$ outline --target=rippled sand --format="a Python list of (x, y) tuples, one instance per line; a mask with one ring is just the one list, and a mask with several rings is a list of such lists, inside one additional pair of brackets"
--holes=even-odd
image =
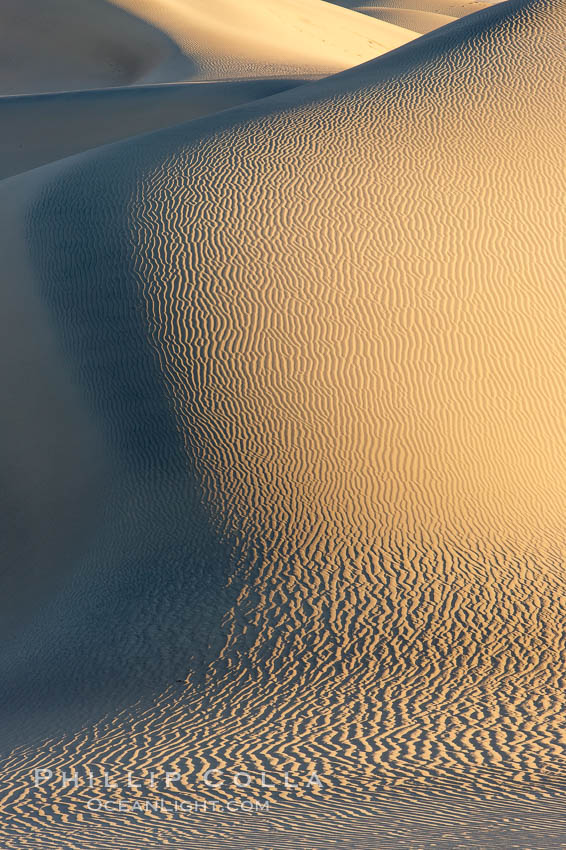
[[(224, 112), (56, 162), (0, 183), (1, 244), (41, 326), (33, 380), (62, 397), (57, 462), (86, 470), (82, 489), (53, 499), (51, 524), (45, 532), (25, 505), (43, 505), (30, 483), (8, 535), (29, 582), (38, 570), (20, 546), (20, 526), (54, 545), (53, 587), (47, 580), (40, 599), (18, 595), (18, 622), (6, 629), (2, 652), (3, 848), (90, 848), (533, 848), (566, 846), (563, 770), (566, 766), (563, 601), (566, 491), (564, 337), (566, 247), (563, 90), (566, 14), (556, 0), (511, 1), (466, 17), (359, 67)], [(271, 803), (269, 814), (88, 813), (89, 788), (29, 787), (36, 767), (146, 776), (157, 767), (182, 773), (180, 784), (159, 794), (171, 802), (183, 795), (227, 803), (235, 788), (205, 789), (197, 780), (207, 768), (251, 771), (253, 794)], [(288, 770), (300, 787), (259, 789), (261, 771), (278, 777)], [(64, 535), (69, 505), (89, 522), (67, 542)], [(89, 426), (69, 449), (67, 436), (84, 420)], [(304, 786), (313, 770), (323, 779), (322, 790)], [(36, 410), (37, 433), (54, 430)], [(26, 401), (15, 389), (12, 410)]]

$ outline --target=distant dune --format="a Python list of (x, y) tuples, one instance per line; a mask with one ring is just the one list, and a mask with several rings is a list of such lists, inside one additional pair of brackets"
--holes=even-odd
[[(357, 67), (198, 119), (72, 156), (0, 182), (0, 238), (6, 279), (24, 281), (13, 302), (34, 304), (26, 334), (40, 328), (24, 381), (12, 382), (6, 402), (32, 430), (18, 434), (17, 417), (5, 428), (5, 458), (16, 435), (28, 477), (24, 495), (6, 538), (21, 562), (20, 621), (12, 619), (0, 652), (3, 846), (48, 850), (130, 848), (457, 848), (560, 847), (566, 833), (563, 778), (566, 767), (563, 612), (566, 491), (565, 425), (566, 198), (564, 92), (566, 12), (559, 0), (512, 0), (463, 18)], [(28, 787), (34, 768), (98, 770), (100, 765), (147, 778), (156, 764), (189, 777), (159, 796), (227, 800), (245, 793), (227, 785), (195, 791), (192, 780), (209, 768), (304, 777), (316, 770), (324, 780), (323, 790), (252, 789), (273, 807), (265, 815), (163, 815), (85, 811), (89, 788)], [(212, 5), (124, 2), (203, 72), (266, 74), (283, 4), (264, 4), (266, 38), (257, 28), (230, 59), (230, 44), (247, 25), (217, 11), (213, 58), (200, 51), (200, 34), (211, 31)], [(57, 399), (61, 432), (36, 453), (64, 471), (71, 485), (54, 492), (51, 523), (37, 524), (45, 496), (34, 489), (34, 441), (52, 433), (50, 396)], [(20, 546), (23, 531), (49, 543), (54, 579), (28, 600), (25, 587), (38, 565)], [(325, 48), (309, 66), (303, 42), (287, 31), (273, 68), (323, 72)], [(457, 18), (453, 7), (419, 5), (418, 11)], [(41, 387), (46, 413), (26, 411)], [(339, 63), (359, 49), (352, 29)], [(5, 286), (6, 315), (17, 317)], [(359, 15), (361, 29), (382, 23)], [(75, 535), (66, 539), (71, 506)]]
[(419, 10), (397, 8), (393, 8), (375, 5), (357, 9), (359, 11), (371, 16), (400, 26), (409, 27), (416, 32), (424, 34), (447, 24), (456, 19), (443, 13), (436, 13)]
[(251, 76), (329, 73), (365, 61), (407, 42), (415, 35), (387, 22), (374, 21), (371, 26), (350, 11), (316, 0), (217, 0), (213, 3), (203, 0), (112, 0), (115, 4), (164, 32), (195, 65), (194, 79), (220, 79)]
[[(148, 0), (50, 0), (49, 5), (33, 0), (10, 1), (3, 9), (0, 36), (0, 120), (5, 129), (0, 140), (0, 179), (75, 153), (142, 133), (176, 124), (269, 95), (305, 81), (358, 64), (397, 47), (454, 18), (427, 11), (433, 1), (415, 0), (418, 9), (364, 7), (359, 9), (381, 20), (372, 23), (350, 10), (318, 0), (272, 0), (268, 3), (250, 0), (246, 6), (225, 0), (219, 8), (201, 0)], [(460, 8), (462, 14), (476, 7), (468, 3)], [(188, 88), (179, 84), (197, 80)]]
[[(247, 0), (246, 5), (229, 0), (213, 4), (199, 0), (148, 0), (48, 0), (7, 0), (1, 11), (0, 48), (0, 120), (5, 129), (0, 140), (0, 179), (84, 150), (155, 129), (166, 127), (276, 93), (292, 85), (353, 66), (397, 47), (416, 37), (418, 32), (380, 21), (370, 23), (355, 13), (317, 0)], [(169, 84), (194, 81), (190, 87)]]
[(457, 18), (464, 16), (495, 4), (500, 0), (385, 0), (381, 3), (374, 0), (327, 0), (337, 5), (420, 33), (426, 33), (446, 24)]
[(227, 0), (97, 0), (4, 0), (0, 36), (0, 95), (91, 89), (137, 83), (312, 75), (332, 73), (367, 60), (396, 47), (415, 37), (414, 33), (378, 20), (371, 23), (350, 11), (315, 0), (245, 0), (244, 4)]

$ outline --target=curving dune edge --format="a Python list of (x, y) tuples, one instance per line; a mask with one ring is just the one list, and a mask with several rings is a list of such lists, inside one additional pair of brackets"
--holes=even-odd
[[(44, 126), (43, 144), (7, 145), (0, 197), (6, 339), (4, 391), (7, 546), (2, 650), (2, 847), (56, 850), (151, 848), (557, 848), (565, 842), (564, 780), (566, 753), (563, 620), (566, 405), (563, 392), (566, 247), (563, 90), (566, 13), (558, 0), (512, 0), (464, 16), (462, 4), (380, 5), (377, 11), (408, 26), (389, 29), (369, 2), (358, 12), (321, 2), (249, 4), (249, 20), (231, 17), (227, 0), (216, 23), (210, 3), (122, 1), (97, 7), (97, 15), (131, 14), (167, 57), (135, 80), (111, 89), (0, 97), (14, 140), (20, 128)], [(354, 62), (365, 26), (392, 39)], [(118, 788), (89, 788), (85, 778), (107, 768), (118, 780)], [(191, 65), (193, 82), (146, 81)], [(171, 787), (147, 788), (155, 769), (176, 775)], [(260, 799), (262, 812), (227, 807), (233, 798)], [(174, 808), (147, 813), (141, 803), (156, 796)], [(57, 782), (61, 771), (78, 770), (78, 788)], [(174, 811), (178, 799), (219, 809)], [(53, 780), (33, 788), (36, 769), (51, 771)], [(232, 780), (239, 769), (250, 773), (249, 791)], [(275, 63), (268, 33), (282, 42)], [(203, 785), (207, 769), (225, 784)], [(112, 803), (92, 812), (92, 796)], [(129, 771), (141, 785), (123, 789)], [(24, 333), (9, 333), (19, 315)]]

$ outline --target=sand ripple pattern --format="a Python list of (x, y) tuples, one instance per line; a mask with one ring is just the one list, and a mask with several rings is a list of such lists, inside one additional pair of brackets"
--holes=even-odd
[[(542, 57), (558, 54), (553, 37), (539, 37), (552, 15), (550, 5), (534, 3), (510, 13), (496, 10), (489, 29), (464, 23), (466, 38), (447, 50), (442, 39), (425, 40), (408, 70), (389, 79), (383, 65), (352, 73), (331, 92), (204, 137), (163, 159), (132, 203), (139, 275), (147, 301), (149, 326), (187, 446), (221, 535), (234, 543), (241, 592), (230, 617), (230, 637), (215, 670), (237, 689), (251, 676), (259, 693), (277, 694), (278, 712), (299, 699), (321, 726), (319, 758), (341, 748), (358, 763), (394, 772), (500, 770), (523, 779), (564, 766), (562, 593), (564, 470), (558, 451), (566, 419), (561, 387), (566, 359), (563, 343), (564, 175), (556, 116), (560, 68)], [(261, 698), (253, 700), (252, 717), (261, 717)]]
[[(442, 846), (490, 847), (490, 817), (520, 818), (521, 800), (547, 795), (539, 810), (556, 837), (563, 828), (562, 788), (566, 765), (563, 517), (566, 506), (564, 291), (566, 248), (563, 91), (566, 14), (554, 0), (532, 0), (487, 10), (363, 67), (239, 110), (139, 140), (76, 165), (67, 215), (83, 214), (95, 233), (99, 219), (123, 229), (124, 206), (106, 194), (80, 207), (94, 174), (105, 168), (116, 184), (115, 199), (128, 195), (129, 275), (138, 288), (140, 311), (190, 474), (196, 476), (210, 529), (228, 552), (230, 603), (219, 626), (223, 646), (208, 662), (203, 682), (168, 688), (150, 707), (108, 718), (98, 726), (48, 743), (42, 755), (51, 765), (119, 763), (121, 770), (148, 771), (157, 758), (192, 773), (231, 764), (303, 774), (316, 767), (331, 785), (323, 794), (273, 792), (281, 836), (257, 826), (179, 822), (142, 828), (146, 846), (203, 847), (215, 830), (219, 847), (375, 846), (419, 846), (431, 828)], [(24, 824), (38, 848), (135, 847), (136, 816), (87, 823), (75, 796), (48, 797), (38, 819), (24, 779), (38, 752), (14, 751), (6, 768), (21, 781), (6, 792), (11, 848)], [(417, 809), (427, 788), (427, 825), (416, 837), (397, 831), (394, 798)], [(92, 273), (112, 267), (112, 248), (93, 241)], [(42, 216), (62, 200), (49, 185), (40, 204)], [(465, 830), (453, 826), (459, 817), (477, 820)], [(39, 254), (49, 276), (49, 247)], [(512, 829), (500, 846), (514, 846)]]

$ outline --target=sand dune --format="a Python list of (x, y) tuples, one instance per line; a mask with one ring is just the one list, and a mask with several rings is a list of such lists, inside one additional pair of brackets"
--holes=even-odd
[[(350, 11), (333, 7), (319, 0), (269, 0), (249, 0), (246, 6), (231, 0), (213, 6), (202, 0), (148, 0), (51, 0), (47, 6), (42, 0), (10, 0), (3, 9), (0, 38), (0, 118), (5, 129), (0, 142), (0, 179), (84, 150), (223, 110), (253, 99), (265, 97), (304, 81), (305, 74), (311, 79), (360, 63), (414, 39), (418, 33), (386, 23), (369, 24)], [(191, 86), (171, 85), (174, 81), (196, 81)]]
[(402, 26), (423, 34), (431, 31), (452, 22), (455, 18), (450, 15), (413, 9), (399, 8), (395, 8), (375, 5), (373, 6), (355, 7), (357, 11), (363, 12), (365, 14), (388, 22), (398, 26)]
[(371, 10), (376, 7), (400, 11), (415, 11), (426, 13), (446, 15), (457, 19), (497, 4), (499, 0), (383, 0), (383, 2), (376, 2), (376, 0), (330, 0), (334, 4), (361, 12), (368, 10), (368, 14), (372, 14)]
[[(563, 604), (566, 491), (564, 339), (566, 245), (563, 90), (566, 13), (557, 0), (515, 0), (452, 23), (369, 63), (228, 111), (82, 154), (1, 182), (0, 209), (13, 222), (0, 241), (15, 270), (26, 267), (43, 325), (54, 337), (74, 394), (63, 411), (88, 410), (94, 435), (81, 454), (107, 471), (105, 515), (84, 537), (71, 578), (1, 648), (4, 773), (2, 842), (9, 849), (24, 841), (35, 850), (149, 847), (557, 847), (564, 836), (565, 709)], [(188, 774), (179, 791), (226, 802), (235, 789), (194, 790), (193, 777), (210, 767), (305, 774), (316, 769), (327, 783), (322, 791), (267, 789), (268, 818), (86, 813), (87, 788), (28, 787), (34, 767), (94, 769), (101, 765), (147, 777), (155, 764)], [(75, 505), (91, 515), (86, 493), (77, 494)]]
[(320, 0), (248, 0), (244, 3), (233, 0), (218, 0), (213, 4), (205, 0), (112, 0), (116, 5), (149, 22), (161, 31), (166, 33), (195, 64), (194, 79), (215, 79), (274, 74), (330, 73), (363, 62), (409, 41), (415, 34), (385, 22), (375, 22), (370, 26), (348, 10), (335, 7)]
[(21, 217), (25, 215), (26, 199), (17, 184), (4, 188), (0, 220), (3, 270), (0, 294), (0, 396), (3, 448), (0, 454), (2, 537), (1, 577), (3, 602), (1, 606), (0, 635), (3, 641), (40, 608), (45, 596), (53, 595), (76, 564), (77, 555), (98, 519), (104, 496), (106, 469), (105, 453), (82, 397), (74, 384), (44, 305), (33, 288), (34, 277), (26, 249)]
[(301, 79), (276, 79), (134, 86), (53, 94), (0, 97), (0, 121), (4, 129), (0, 141), (0, 179), (82, 151), (152, 130), (170, 126), (276, 93), (299, 84)]
[(140, 83), (227, 79), (331, 73), (367, 60), (415, 38), (415, 34), (384, 22), (369, 23), (348, 10), (334, 7), (319, 0), (248, 0), (243, 4), (234, 0), (211, 3), (206, 0), (48, 0), (8, 0), (3, 4), (0, 37), (0, 95), (91, 89)]
[(426, 33), (445, 25), (453, 20), (478, 11), (499, 2), (499, 0), (445, 0), (386, 0), (382, 4), (372, 0), (327, 0), (342, 7), (421, 33)]
[(47, 92), (126, 85), (143, 79), (160, 67), (176, 68), (179, 74), (190, 74), (192, 66), (167, 36), (147, 23), (103, 0), (49, 0), (7, 0), (2, 6), (2, 28), (0, 32), (0, 95)]

